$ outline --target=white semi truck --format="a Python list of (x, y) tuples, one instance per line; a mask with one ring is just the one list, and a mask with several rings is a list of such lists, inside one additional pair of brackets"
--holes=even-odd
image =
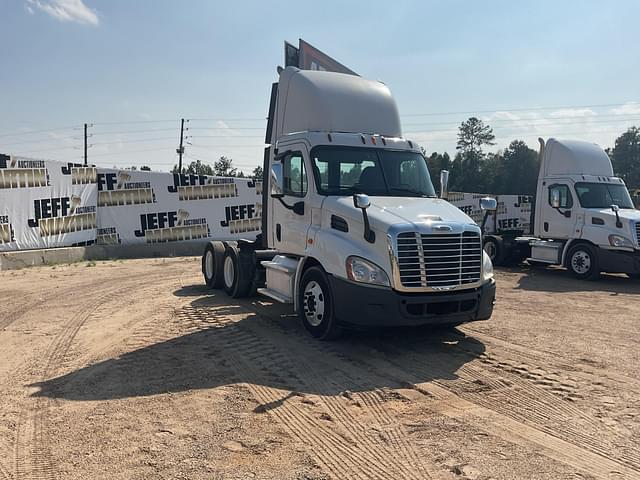
[[(609, 157), (598, 145), (586, 142), (549, 139), (546, 143), (540, 138), (540, 168), (535, 197), (505, 195), (496, 197), (500, 207), (497, 212), (490, 212), (481, 224), (488, 227), (484, 239), (484, 249), (497, 265), (525, 259), (533, 263), (565, 266), (575, 277), (582, 279), (596, 279), (601, 272), (625, 273), (632, 277), (640, 277), (640, 211), (635, 209), (628, 191), (622, 179), (615, 177)], [(522, 207), (529, 203), (530, 221), (526, 223), (517, 218), (498, 220), (501, 208), (505, 213), (511, 206), (504, 202), (518, 202), (511, 211), (525, 211)], [(461, 207), (465, 195), (450, 199)]]
[[(279, 70), (279, 81), (273, 85), (269, 111), (264, 160), (262, 230), (255, 241), (224, 242), (215, 240), (207, 244), (201, 264), (206, 283), (212, 288), (222, 288), (234, 299), (258, 293), (292, 305), (311, 335), (322, 340), (336, 337), (345, 325), (367, 326), (452, 325), (491, 318), (495, 297), (495, 284), (490, 257), (483, 251), (480, 227), (468, 216), (435, 194), (426, 163), (418, 145), (403, 137), (397, 107), (389, 89), (382, 83), (343, 73), (303, 70), (290, 66)], [(487, 199), (482, 206), (495, 209), (495, 200)]]

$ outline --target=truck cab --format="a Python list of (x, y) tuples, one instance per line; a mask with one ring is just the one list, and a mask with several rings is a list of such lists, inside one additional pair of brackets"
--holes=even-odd
[[(251, 285), (240, 288), (243, 295), (254, 291), (293, 306), (306, 329), (317, 339), (334, 338), (344, 326), (400, 326), (430, 324), (453, 325), (491, 317), (496, 292), (491, 262), (483, 250), (480, 227), (464, 213), (436, 195), (425, 160), (418, 145), (402, 136), (398, 109), (387, 85), (344, 73), (283, 68), (272, 90), (264, 164), (262, 234), (255, 242), (240, 242), (238, 246), (209, 245), (202, 262), (207, 283), (215, 287), (218, 267), (224, 273), (219, 283), (235, 297), (233, 282), (244, 285), (242, 278), (251, 278)], [(245, 258), (250, 254), (253, 261), (241, 260), (243, 250)]]
[(540, 139), (540, 172), (538, 180), (533, 235), (538, 238), (531, 242), (531, 259), (537, 261), (564, 265), (578, 278), (590, 279), (596, 278), (600, 271), (627, 273), (632, 276), (640, 274), (640, 211), (636, 210), (623, 180), (615, 176), (608, 155), (596, 144), (578, 141), (549, 139), (547, 143)]

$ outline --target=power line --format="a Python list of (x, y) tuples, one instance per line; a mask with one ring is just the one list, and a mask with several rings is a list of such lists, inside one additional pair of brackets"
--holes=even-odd
[(443, 112), (416, 113), (400, 115), (402, 117), (428, 116), (470, 114), (509, 112), (515, 112), (547, 110), (552, 110), (556, 109), (560, 110), (565, 109), (592, 108), (601, 108), (619, 106), (630, 105), (628, 104), (636, 105), (638, 102), (632, 101), (630, 102), (619, 103), (601, 104), (559, 106), (532, 107), (524, 108), (506, 108), (490, 110), (475, 110), (465, 111)]
[(72, 125), (74, 126), (52, 128), (39, 130), (29, 131), (28, 132), (22, 131), (14, 132), (10, 133), (0, 134), (0, 137), (16, 136), (36, 134), (43, 133), (49, 133), (58, 131), (67, 130), (77, 129), (79, 125)]

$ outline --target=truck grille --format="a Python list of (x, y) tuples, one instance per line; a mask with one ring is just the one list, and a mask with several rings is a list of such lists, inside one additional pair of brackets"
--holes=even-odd
[(640, 222), (638, 222), (635, 224), (636, 232), (636, 241), (639, 246), (640, 246)]
[(480, 281), (482, 261), (482, 248), (480, 234), (476, 232), (464, 232), (460, 234), (422, 234), (411, 232), (399, 233), (397, 238), (398, 252), (398, 261), (400, 280), (404, 287), (455, 287)]

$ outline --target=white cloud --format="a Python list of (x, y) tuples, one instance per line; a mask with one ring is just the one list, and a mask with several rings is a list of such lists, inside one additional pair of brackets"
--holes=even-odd
[(610, 109), (610, 112), (616, 115), (625, 115), (640, 114), (640, 103), (634, 102), (629, 102), (621, 106)]
[(588, 117), (597, 115), (598, 114), (589, 108), (572, 108), (570, 109), (561, 109), (551, 112), (548, 116), (552, 118), (567, 118), (584, 117)]
[(31, 15), (34, 15), (35, 12), (34, 11), (29, 5), (25, 4), (25, 8), (27, 12)]
[(26, 7), (29, 12), (33, 13), (31, 5), (60, 21), (67, 22), (73, 22), (95, 26), (99, 26), (99, 19), (96, 11), (86, 6), (82, 0), (26, 0), (27, 4)]

